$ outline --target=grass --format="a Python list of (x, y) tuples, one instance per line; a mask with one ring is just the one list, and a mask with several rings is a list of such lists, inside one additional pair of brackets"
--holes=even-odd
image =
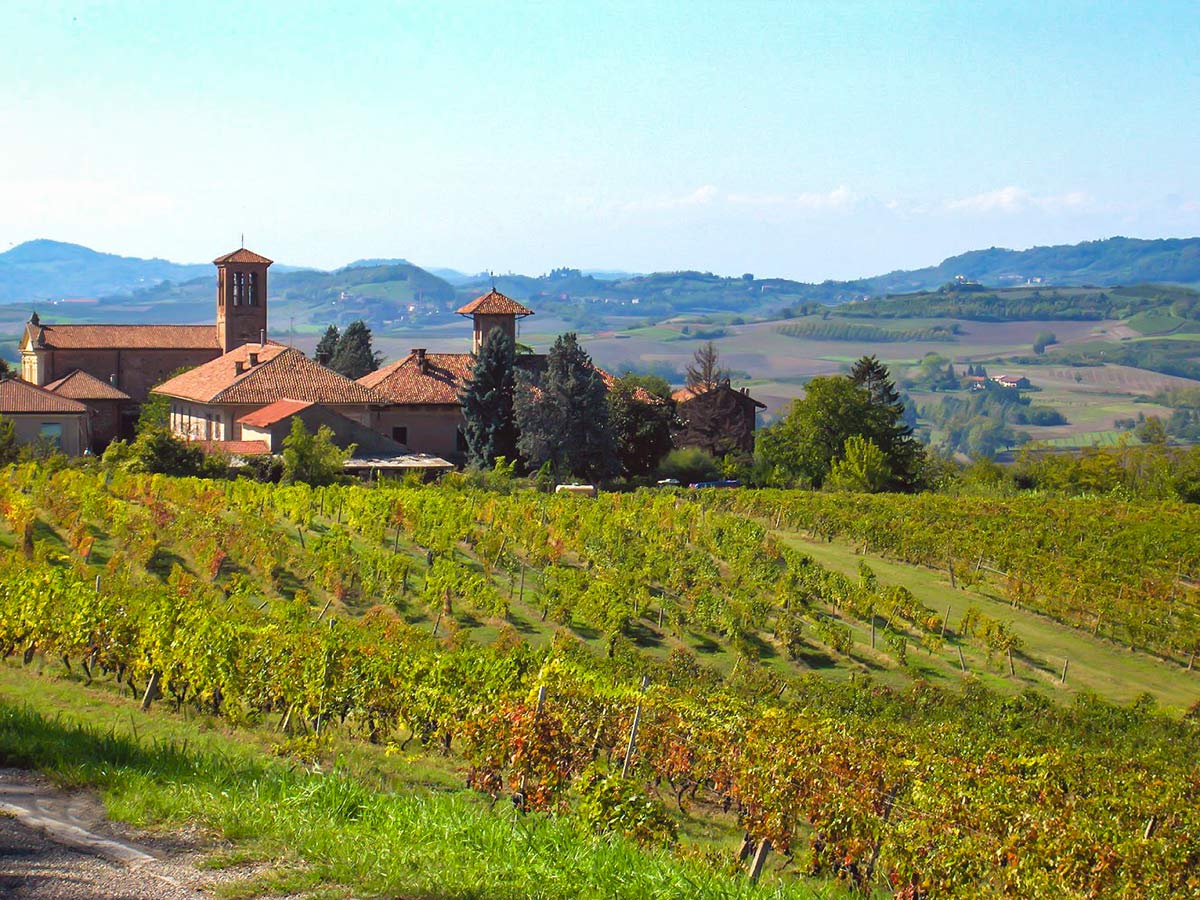
[[(111, 817), (145, 828), (168, 830), (197, 825), (211, 840), (221, 840), (205, 866), (214, 869), (264, 860), (270, 864), (251, 878), (220, 885), (218, 896), (243, 897), (282, 893), (323, 896), (506, 898), (628, 897), (773, 898), (845, 896), (838, 886), (781, 879), (772, 872), (760, 887), (696, 859), (681, 858), (663, 850), (645, 850), (621, 838), (588, 834), (570, 815), (520, 814), (507, 802), (490, 807), (476, 794), (445, 782), (449, 764), (402, 760), (382, 754), (340, 757), (329, 772), (307, 769), (267, 753), (270, 736), (227, 726), (202, 716), (187, 720), (160, 707), (146, 715), (100, 690), (5, 665), (0, 666), (0, 764), (40, 769), (64, 786), (99, 788)], [(390, 783), (382, 774), (390, 763)]]
[[(1180, 713), (1194, 703), (1200, 691), (1200, 672), (1188, 672), (1142, 652), (1130, 652), (1127, 647), (1077, 630), (1032, 612), (1013, 607), (986, 583), (969, 590), (950, 588), (947, 573), (895, 562), (873, 554), (861, 554), (840, 540), (828, 543), (789, 533), (780, 536), (789, 544), (813, 557), (818, 563), (850, 577), (857, 577), (859, 563), (865, 561), (883, 584), (904, 586), (941, 616), (949, 609), (951, 630), (971, 605), (993, 618), (1009, 623), (1024, 642), (1015, 664), (1016, 676), (1009, 676), (1006, 662), (997, 657), (989, 662), (985, 649), (969, 641), (945, 647), (939, 657), (910, 649), (909, 659), (927, 668), (934, 681), (961, 678), (956, 646), (961, 646), (970, 671), (996, 690), (1011, 693), (1035, 685), (1050, 689), (1064, 701), (1086, 690), (1123, 704), (1149, 692), (1163, 705)], [(869, 644), (869, 624), (850, 622), (857, 645)], [(1070, 659), (1067, 685), (1058, 682), (1065, 659)], [(875, 675), (886, 681), (886, 672)]]

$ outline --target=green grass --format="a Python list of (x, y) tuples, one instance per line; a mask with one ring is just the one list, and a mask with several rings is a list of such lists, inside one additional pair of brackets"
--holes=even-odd
[[(949, 609), (951, 630), (972, 604), (987, 616), (1009, 623), (1024, 644), (1015, 662), (1016, 676), (1009, 676), (1006, 662), (998, 657), (990, 661), (982, 647), (969, 641), (947, 646), (938, 657), (910, 649), (909, 658), (928, 668), (928, 677), (942, 681), (961, 678), (956, 648), (961, 646), (970, 671), (994, 689), (1008, 693), (1036, 685), (1051, 689), (1065, 702), (1078, 693), (1092, 691), (1115, 702), (1130, 702), (1144, 692), (1154, 695), (1162, 705), (1181, 712), (1194, 703), (1200, 691), (1200, 672), (1185, 672), (1175, 665), (1059, 623), (1038, 614), (1010, 606), (995, 587), (985, 582), (968, 590), (950, 588), (948, 573), (900, 563), (872, 554), (861, 554), (840, 540), (827, 543), (795, 534), (782, 534), (781, 538), (828, 568), (857, 578), (859, 563), (865, 561), (883, 584), (904, 586), (941, 616)], [(856, 644), (869, 644), (869, 625), (853, 622)], [(1070, 659), (1067, 685), (1058, 683), (1065, 659)], [(876, 676), (888, 680), (885, 673)]]
[(505, 801), (490, 807), (479, 795), (447, 783), (449, 764), (386, 755), (382, 750), (341, 758), (324, 772), (269, 755), (270, 736), (230, 727), (205, 717), (187, 719), (158, 708), (145, 715), (104, 691), (5, 665), (0, 666), (0, 765), (38, 768), (66, 787), (98, 787), (111, 817), (144, 828), (170, 830), (189, 825), (224, 843), (205, 865), (213, 869), (262, 860), (270, 865), (251, 879), (222, 884), (218, 896), (242, 897), (295, 892), (315, 896), (508, 898), (611, 897), (802, 898), (845, 896), (837, 886), (781, 879), (771, 872), (760, 887), (699, 860), (641, 848), (621, 838), (588, 834), (570, 815), (521, 814)]

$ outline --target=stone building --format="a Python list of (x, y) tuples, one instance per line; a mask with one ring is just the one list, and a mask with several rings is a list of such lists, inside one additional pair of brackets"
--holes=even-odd
[(14, 377), (0, 378), (0, 416), (13, 424), (17, 444), (28, 445), (42, 443), (71, 456), (82, 455), (90, 447), (89, 408), (78, 401)]
[[(98, 447), (104, 445), (115, 436), (131, 436), (139, 405), (148, 398), (153, 388), (180, 370), (200, 366), (245, 343), (265, 340), (267, 324), (267, 271), (272, 261), (243, 247), (217, 258), (216, 325), (159, 325), (49, 324), (32, 315), (20, 340), (20, 378), (37, 386), (72, 383), (74, 390), (97, 393), (97, 397), (77, 397), (89, 407), (101, 425), (93, 434)], [(96, 381), (116, 389), (116, 393), (95, 389)], [(75, 372), (90, 376), (92, 381), (74, 380)]]
[(685, 387), (671, 395), (676, 403), (677, 415), (685, 427), (675, 436), (676, 447), (697, 447), (719, 458), (729, 453), (740, 454), (753, 454), (757, 411), (767, 407), (749, 395), (748, 389), (732, 389), (728, 378), (704, 391)]

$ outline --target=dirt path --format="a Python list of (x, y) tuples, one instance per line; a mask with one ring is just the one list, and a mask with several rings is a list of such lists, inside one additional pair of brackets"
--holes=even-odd
[(164, 900), (200, 900), (198, 871), (191, 865), (163, 858), (163, 854), (125, 839), (105, 819), (101, 805), (90, 793), (61, 791), (30, 772), (0, 768), (0, 897), (43, 900), (134, 900), (138, 898), (160, 898)]

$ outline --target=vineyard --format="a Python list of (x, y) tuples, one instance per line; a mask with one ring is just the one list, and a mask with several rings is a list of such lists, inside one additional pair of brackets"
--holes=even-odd
[(921, 328), (899, 329), (849, 322), (803, 320), (780, 325), (775, 328), (777, 332), (788, 337), (830, 341), (850, 341), (864, 343), (897, 342), (951, 342), (957, 340), (955, 331), (948, 327), (937, 325)]
[[(609, 784), (678, 810), (734, 816), (747, 835), (746, 850), (774, 848), (786, 872), (839, 878), (851, 887), (903, 896), (1181, 897), (1200, 894), (1200, 745), (1194, 718), (1163, 715), (1149, 697), (1121, 708), (1084, 694), (1062, 705), (1033, 690), (999, 693), (968, 676), (950, 690), (914, 677), (897, 689), (858, 675), (840, 680), (810, 674), (802, 663), (815, 654), (836, 660), (856, 651), (851, 625), (869, 624), (875, 658), (898, 670), (972, 646), (1000, 660), (1021, 648), (1007, 620), (977, 610), (952, 623), (903, 586), (885, 584), (865, 565), (854, 578), (824, 567), (777, 536), (782, 529), (848, 539), (887, 556), (953, 573), (959, 583), (998, 578), (1014, 605), (1163, 656), (1182, 679), (1199, 644), (1194, 575), (1200, 560), (1197, 515), (1186, 507), (1089, 501), (983, 501), (941, 497), (853, 497), (786, 492), (632, 493), (589, 499), (449, 486), (290, 487), (23, 467), (1, 474), (0, 648), (18, 662), (42, 661), (88, 681), (116, 682), (144, 707), (158, 701), (296, 734), (328, 732), (458, 758), (469, 784), (532, 815), (558, 814), (576, 793), (603, 798)], [(675, 841), (670, 825), (640, 820), (634, 836), (659, 845)], [(705, 643), (735, 660), (727, 672), (703, 661)], [(629, 823), (598, 800), (597, 818), (629, 830)]]

